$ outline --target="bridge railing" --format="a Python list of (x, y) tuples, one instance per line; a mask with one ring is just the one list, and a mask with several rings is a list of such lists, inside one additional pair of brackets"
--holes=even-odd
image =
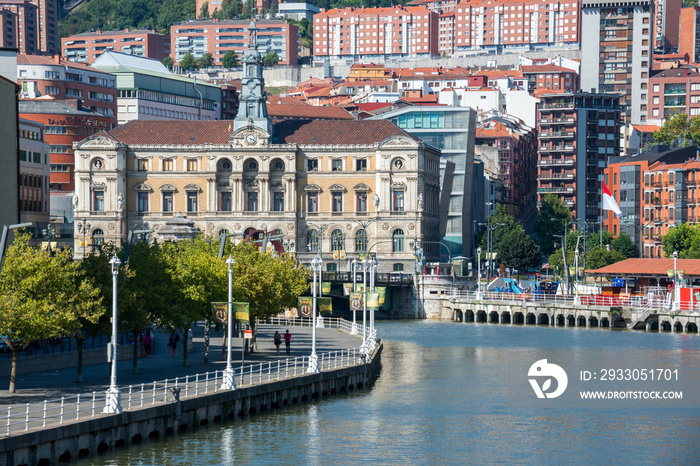
[[(626, 307), (633, 308), (634, 313), (643, 314), (650, 310), (660, 310), (673, 311), (673, 304), (671, 299), (658, 296), (614, 296), (592, 295), (579, 295), (580, 305), (585, 306), (618, 307)], [(482, 292), (482, 300), (492, 301), (545, 303), (574, 305), (575, 295), (522, 294), (499, 292)], [(700, 315), (700, 301), (679, 301), (676, 311), (688, 315)], [(450, 293), (450, 299), (458, 299), (477, 300), (477, 292), (452, 289)]]
[[(102, 412), (107, 403), (106, 391), (96, 391), (91, 393), (72, 395), (36, 403), (18, 404), (9, 406), (0, 410), (0, 437), (106, 415)], [(123, 411), (129, 411), (197, 396), (223, 391), (224, 370), (217, 370), (208, 372), (144, 383), (119, 387)], [(234, 368), (234, 380), (237, 388), (246, 387), (299, 376), (307, 373), (310, 364), (309, 355), (258, 363), (253, 363)], [(317, 354), (319, 370), (323, 371), (356, 365), (365, 363), (375, 347), (365, 350), (361, 348), (342, 349)], [(324, 318), (324, 325), (328, 328), (336, 328), (343, 332), (352, 333), (352, 323), (341, 319)], [(286, 319), (272, 318), (270, 323), (282, 323), (286, 325), (311, 325), (311, 319)], [(360, 337), (363, 326), (358, 325)]]

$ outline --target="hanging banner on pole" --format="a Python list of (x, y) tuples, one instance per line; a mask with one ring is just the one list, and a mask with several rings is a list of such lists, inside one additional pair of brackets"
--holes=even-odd
[(330, 282), (322, 282), (322, 293), (326, 293), (326, 294), (331, 292), (331, 287), (332, 283)]
[(227, 302), (211, 302), (212, 318), (215, 323), (222, 324), (226, 324), (227, 320)]
[(349, 299), (350, 303), (350, 310), (353, 311), (362, 311), (363, 293), (361, 292), (351, 292), (350, 295)]
[(385, 303), (386, 293), (386, 287), (382, 286), (377, 286), (376, 288), (375, 286), (375, 291), (379, 293), (379, 304), (380, 306), (384, 304)]
[(328, 297), (318, 297), (317, 301), (319, 312), (324, 313), (332, 313), (332, 298)]
[(310, 318), (312, 315), (313, 297), (298, 297), (298, 312), (300, 317), (305, 318)]
[(345, 296), (349, 296), (353, 291), (353, 283), (343, 283), (343, 287), (344, 293)]
[(233, 309), (232, 310), (234, 314), (235, 319), (241, 323), (249, 323), (249, 303), (245, 302), (232, 302)]
[(379, 306), (379, 292), (374, 291), (376, 292), (368, 292), (367, 295), (367, 309), (370, 310), (378, 310)]

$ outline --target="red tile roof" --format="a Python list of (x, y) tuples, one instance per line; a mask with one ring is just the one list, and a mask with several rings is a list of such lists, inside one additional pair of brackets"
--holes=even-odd
[(510, 137), (511, 133), (507, 127), (500, 122), (496, 122), (493, 126), (482, 127), (476, 129), (476, 137), (480, 137), (484, 138), (486, 137), (495, 138)]
[[(370, 145), (392, 136), (400, 135), (416, 139), (390, 122), (385, 120), (304, 120), (284, 120), (273, 124), (273, 143), (293, 143), (301, 145)], [(211, 145), (228, 144), (232, 130), (233, 122), (229, 120), (205, 121), (134, 120), (103, 134), (128, 145)]]
[(636, 130), (643, 133), (653, 133), (659, 130), (661, 126), (655, 125), (650, 125), (634, 124), (633, 127)]
[(380, 103), (360, 103), (356, 104), (358, 110), (370, 112), (370, 113), (378, 109), (384, 108), (392, 105), (392, 103), (382, 102)]
[[(663, 258), (655, 259), (647, 258), (643, 259), (637, 258), (632, 258), (595, 270), (590, 270), (585, 273), (590, 274), (612, 276), (619, 276), (624, 275), (633, 276), (654, 275), (667, 276), (667, 270), (674, 270), (674, 260), (671, 258)], [(700, 276), (700, 259), (678, 259), (676, 269), (683, 270), (686, 276)]]
[(389, 121), (383, 120), (355, 120), (351, 121), (337, 120), (286, 120), (274, 124), (274, 140), (278, 143), (293, 143), (301, 145), (368, 145), (380, 142), (389, 137), (400, 135), (416, 140), (416, 139)]
[(163, 145), (222, 144), (228, 143), (232, 126), (232, 120), (202, 121), (134, 120), (112, 130), (107, 133), (117, 140), (127, 144), (150, 145)]

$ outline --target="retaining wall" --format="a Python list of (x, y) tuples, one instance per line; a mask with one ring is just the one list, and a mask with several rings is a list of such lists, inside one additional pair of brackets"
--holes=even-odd
[(142, 442), (146, 440), (187, 431), (225, 420), (231, 420), (291, 404), (361, 388), (371, 384), (379, 374), (381, 343), (367, 364), (299, 376), (293, 378), (190, 398), (112, 415), (104, 415), (86, 420), (12, 436), (0, 439), (0, 465), (10, 466), (29, 465), (48, 465), (77, 459)]

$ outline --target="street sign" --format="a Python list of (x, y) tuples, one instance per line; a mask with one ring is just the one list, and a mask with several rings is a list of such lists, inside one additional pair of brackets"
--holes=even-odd
[(244, 338), (247, 339), (252, 339), (252, 330), (245, 330), (244, 333)]
[(549, 269), (550, 267), (550, 265), (549, 264), (545, 264), (544, 267), (545, 269)]

